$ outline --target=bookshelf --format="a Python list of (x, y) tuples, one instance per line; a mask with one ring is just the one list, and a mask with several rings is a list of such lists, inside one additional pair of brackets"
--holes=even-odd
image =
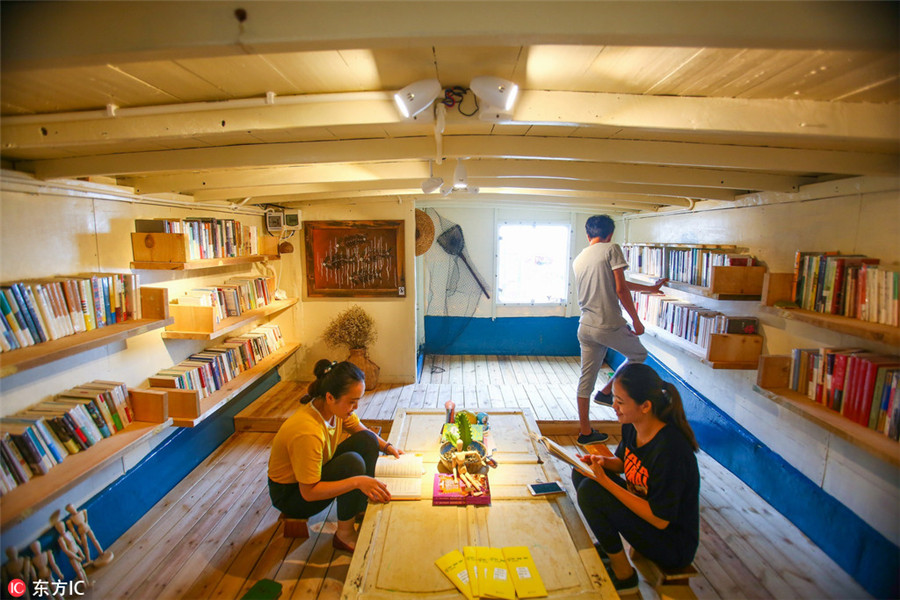
[(135, 421), (119, 432), (76, 454), (66, 457), (62, 464), (56, 466), (44, 475), (37, 476), (0, 497), (0, 531), (24, 520), (36, 511), (57, 499), (80, 482), (119, 458), (137, 444), (161, 431), (173, 423), (169, 419), (160, 423), (152, 423)]
[(711, 270), (711, 280), (708, 288), (670, 280), (665, 287), (691, 294), (724, 301), (759, 301), (761, 297), (765, 267), (759, 266), (713, 266)]
[(900, 327), (865, 321), (851, 317), (817, 312), (798, 308), (778, 307), (777, 303), (790, 301), (793, 278), (793, 273), (768, 273), (765, 282), (761, 310), (766, 313), (773, 314), (783, 318), (806, 323), (837, 332), (852, 335), (872, 341), (893, 345), (900, 345)]
[(900, 467), (900, 444), (884, 435), (847, 419), (835, 411), (813, 401), (806, 396), (789, 388), (790, 356), (761, 356), (760, 360), (758, 378), (753, 390), (765, 397), (810, 421), (895, 467)]
[(752, 370), (757, 368), (762, 346), (762, 336), (757, 334), (711, 334), (709, 347), (705, 348), (679, 337), (663, 329), (651, 324), (644, 323), (645, 333), (657, 339), (667, 345), (672, 346), (691, 355), (704, 364), (716, 369)]
[[(169, 413), (172, 417), (172, 425), (179, 427), (194, 427), (223, 407), (231, 399), (263, 376), (270, 370), (284, 361), (300, 348), (300, 343), (286, 343), (283, 347), (275, 351), (252, 367), (244, 371), (226, 383), (222, 387), (205, 398), (197, 400), (197, 391), (161, 388), (150, 388), (150, 390), (133, 390), (133, 393), (150, 391), (171, 393), (174, 397), (169, 399)], [(192, 404), (197, 407), (195, 415), (181, 409)], [(172, 401), (177, 399), (177, 404), (180, 408), (176, 409), (176, 403)]]
[(195, 270), (234, 265), (250, 264), (270, 260), (278, 260), (277, 241), (269, 236), (263, 236), (260, 240), (260, 254), (239, 256), (189, 260), (186, 234), (166, 233), (132, 233), (133, 261), (130, 266), (134, 269), (157, 270)]
[(167, 291), (165, 288), (141, 287), (141, 308), (144, 318), (111, 325), (14, 350), (0, 354), (0, 378), (1, 378), (89, 350), (107, 345), (137, 335), (173, 324), (175, 320), (169, 316)]
[(171, 305), (170, 308), (175, 322), (162, 333), (164, 339), (190, 339), (210, 341), (271, 315), (284, 311), (298, 302), (297, 297), (284, 300), (276, 300), (261, 308), (245, 311), (239, 316), (226, 318), (214, 325), (212, 315), (212, 307), (198, 306), (185, 306)]

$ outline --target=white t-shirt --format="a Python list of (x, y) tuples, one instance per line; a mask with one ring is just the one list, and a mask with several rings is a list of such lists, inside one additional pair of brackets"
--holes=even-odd
[(573, 260), (573, 267), (576, 279), (578, 303), (581, 310), (580, 322), (595, 328), (612, 330), (621, 327), (627, 323), (622, 314), (616, 290), (614, 270), (628, 267), (623, 252), (618, 244), (600, 242), (587, 247)]

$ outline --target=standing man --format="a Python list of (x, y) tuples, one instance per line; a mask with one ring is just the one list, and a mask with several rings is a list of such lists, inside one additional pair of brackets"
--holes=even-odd
[[(589, 245), (575, 259), (573, 263), (577, 286), (578, 302), (581, 312), (577, 336), (580, 344), (581, 358), (581, 374), (577, 391), (577, 400), (580, 429), (577, 443), (582, 444), (606, 441), (608, 435), (591, 429), (589, 417), (589, 399), (608, 348), (612, 348), (626, 357), (626, 364), (643, 362), (648, 354), (638, 338), (645, 330), (637, 314), (630, 291), (657, 293), (667, 280), (663, 279), (653, 286), (640, 285), (626, 281), (624, 273), (628, 266), (620, 246), (610, 242), (616, 225), (608, 215), (594, 215), (587, 220), (586, 229)], [(603, 389), (597, 392), (593, 402), (612, 407), (611, 377)], [(625, 309), (633, 322), (630, 330), (620, 308)]]

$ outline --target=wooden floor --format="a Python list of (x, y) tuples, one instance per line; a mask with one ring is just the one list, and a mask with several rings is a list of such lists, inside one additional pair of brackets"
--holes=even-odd
[[(331, 542), (335, 526), (333, 509), (310, 520), (311, 538), (299, 541), (282, 538), (277, 512), (271, 507), (266, 488), (266, 462), (273, 433), (236, 432), (110, 548), (116, 553), (113, 563), (93, 573), (95, 586), (88, 596), (98, 600), (118, 598), (240, 598), (258, 579), (271, 578), (283, 584), (282, 599), (339, 599), (351, 555), (332, 549)], [(691, 590), (700, 599), (779, 598), (869, 598), (868, 594), (796, 528), (723, 467), (702, 452), (698, 455), (701, 477), (701, 544), (694, 563), (701, 575), (691, 580)], [(659, 596), (642, 580), (640, 595), (647, 600)], [(396, 399), (418, 393), (417, 386), (407, 386)], [(552, 436), (561, 444), (571, 446), (574, 440), (567, 436)], [(560, 473), (568, 473), (562, 463), (556, 465)], [(567, 361), (553, 361), (550, 370)], [(537, 387), (535, 383), (509, 384)], [(256, 408), (260, 415), (272, 412)], [(431, 568), (429, 564), (410, 568)]]
[[(569, 433), (577, 420), (576, 391), (580, 370), (579, 357), (475, 356), (429, 356), (425, 356), (424, 365), (419, 382), (415, 384), (382, 384), (365, 394), (357, 413), (364, 422), (383, 424), (392, 420), (397, 408), (442, 408), (447, 400), (454, 400), (458, 409), (525, 408), (530, 410), (545, 434)], [(305, 392), (306, 382), (287, 382), (288, 386), (273, 401), (246, 409), (236, 421), (238, 429), (245, 431), (252, 425), (254, 431), (277, 431), (277, 426), (296, 409), (298, 398)], [(590, 418), (599, 424), (597, 429), (605, 429), (602, 424), (616, 422), (612, 409), (591, 403)], [(609, 369), (602, 369), (598, 386), (605, 381)], [(617, 424), (609, 431), (618, 431)]]

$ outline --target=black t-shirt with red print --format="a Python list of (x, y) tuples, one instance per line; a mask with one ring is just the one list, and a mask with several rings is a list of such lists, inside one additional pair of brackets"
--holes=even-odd
[(699, 540), (699, 493), (700, 479), (696, 457), (688, 441), (677, 427), (667, 424), (648, 442), (641, 447), (637, 447), (637, 433), (633, 425), (625, 423), (622, 427), (622, 438), (614, 454), (623, 461), (627, 490), (647, 500), (654, 515), (669, 522), (668, 531), (682, 535), (696, 549)]

